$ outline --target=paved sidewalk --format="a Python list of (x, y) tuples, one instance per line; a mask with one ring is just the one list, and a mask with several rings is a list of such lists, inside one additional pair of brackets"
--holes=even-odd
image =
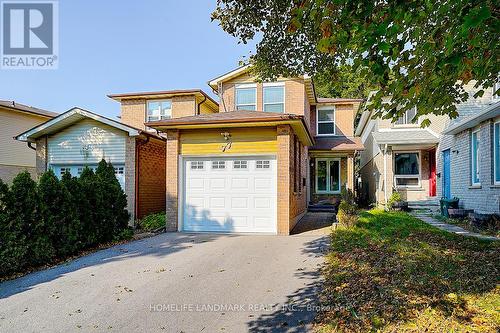
[(471, 232), (462, 228), (458, 226), (445, 223), (427, 215), (415, 213), (413, 213), (414, 216), (425, 222), (442, 230), (461, 235), (469, 237), (475, 237), (480, 239), (489, 240), (495, 240), (500, 241), (500, 238), (492, 236), (488, 236), (477, 233)]

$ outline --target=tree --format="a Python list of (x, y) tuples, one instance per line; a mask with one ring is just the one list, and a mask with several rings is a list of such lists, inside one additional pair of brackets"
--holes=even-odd
[[(380, 88), (372, 98), (369, 107), (378, 110), (384, 109), (386, 117), (397, 118), (407, 110), (416, 106), (419, 115), (431, 114), (457, 116), (455, 104), (465, 101), (468, 97), (464, 85), (475, 79), (478, 90), (475, 96), (482, 96), (484, 90), (493, 86), (500, 71), (499, 34), (500, 2), (490, 0), (416, 0), (394, 1), (342, 0), (218, 0), (217, 7), (212, 14), (212, 19), (217, 20), (222, 29), (245, 43), (257, 36), (261, 39), (257, 46), (256, 54), (250, 58), (254, 71), (263, 79), (273, 79), (280, 75), (295, 76), (305, 73), (312, 75), (337, 69), (342, 66), (349, 66), (353, 72), (360, 70), (365, 81)], [(381, 103), (384, 96), (392, 96), (391, 103)]]
[(361, 98), (366, 99), (371, 91), (378, 89), (365, 80), (361, 73), (361, 68), (353, 72), (350, 66), (340, 66), (338, 69), (336, 68), (327, 72), (318, 73), (314, 78), (316, 93), (319, 97), (351, 98)]

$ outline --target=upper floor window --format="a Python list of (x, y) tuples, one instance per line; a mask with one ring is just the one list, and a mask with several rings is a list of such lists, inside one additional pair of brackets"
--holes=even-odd
[(263, 88), (263, 112), (269, 112), (284, 113), (285, 109), (284, 84), (282, 83), (264, 83)]
[(400, 117), (398, 119), (395, 123), (397, 125), (403, 125), (412, 124), (412, 121), (415, 117), (417, 113), (416, 107), (413, 108), (408, 110)]
[[(493, 100), (497, 100), (500, 99), (500, 95), (498, 95), (494, 93), (497, 92), (500, 88), (500, 77), (494, 85), (493, 84), (493, 89), (492, 96)], [(498, 93), (500, 94), (500, 92)]]
[(494, 124), (494, 182), (496, 185), (500, 185), (500, 121), (499, 121)]
[(472, 132), (471, 139), (471, 179), (472, 185), (480, 185), (480, 152), (479, 148), (480, 144), (480, 134), (479, 130), (475, 130), (477, 131)]
[(160, 120), (167, 119), (171, 118), (172, 114), (172, 105), (171, 100), (153, 100), (147, 102), (147, 122)]
[(236, 86), (236, 110), (247, 110), (256, 111), (256, 84), (240, 84)]
[(335, 109), (332, 105), (331, 107), (317, 108), (317, 135), (336, 135), (335, 126)]

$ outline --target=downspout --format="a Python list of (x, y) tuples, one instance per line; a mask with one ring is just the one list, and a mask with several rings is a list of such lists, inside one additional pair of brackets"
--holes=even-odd
[(201, 104), (203, 104), (207, 99), (208, 98), (204, 95), (203, 94), (204, 98), (201, 102), (197, 104), (196, 114), (194, 115), (200, 115), (200, 108)]
[(27, 142), (27, 146), (31, 149), (36, 151), (36, 148), (32, 146), (32, 142)]
[(385, 144), (384, 149), (384, 200), (385, 200), (384, 204), (387, 208), (387, 200), (388, 202), (387, 193), (387, 144)]

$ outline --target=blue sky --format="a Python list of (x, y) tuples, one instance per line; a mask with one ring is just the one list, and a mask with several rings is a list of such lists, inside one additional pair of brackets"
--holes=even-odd
[(215, 1), (185, 0), (180, 1), (168, 0), (129, 1), (119, 0), (60, 0), (59, 5), (59, 68), (55, 70), (0, 70), (0, 99), (11, 100), (57, 112), (64, 112), (75, 105), (111, 117), (119, 116), (119, 104), (105, 96), (110, 93), (198, 88), (211, 93), (206, 81), (238, 66), (238, 62), (255, 49), (255, 45), (243, 45), (223, 31), (216, 22), (210, 22), (210, 15), (215, 6)]

